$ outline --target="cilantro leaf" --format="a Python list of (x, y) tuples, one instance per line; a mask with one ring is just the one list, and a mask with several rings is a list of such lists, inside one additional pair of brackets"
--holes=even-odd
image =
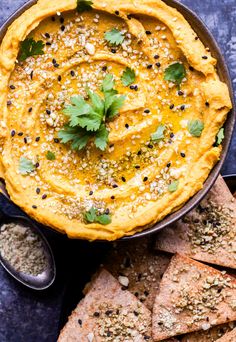
[(117, 94), (117, 91), (113, 89), (115, 84), (113, 75), (111, 74), (107, 74), (104, 79), (102, 83), (101, 90), (104, 94), (108, 94), (107, 93), (114, 95)]
[(81, 13), (85, 11), (91, 10), (92, 8), (93, 2), (90, 0), (77, 0), (77, 10), (80, 14)]
[(28, 38), (21, 42), (20, 50), (18, 58), (21, 62), (26, 60), (28, 57), (33, 56), (39, 55), (43, 55), (44, 53), (43, 49), (45, 45), (42, 40), (37, 41), (37, 42), (32, 38)]
[(125, 38), (124, 36), (118, 29), (114, 28), (109, 31), (106, 32), (104, 36), (105, 40), (111, 44), (111, 45), (115, 45), (117, 46), (123, 43), (123, 42)]
[(167, 67), (165, 70), (164, 74), (164, 78), (166, 81), (170, 81), (178, 85), (179, 86), (184, 78), (186, 77), (186, 72), (185, 68), (183, 64), (178, 62), (175, 62)]
[(70, 127), (69, 125), (65, 125), (63, 129), (58, 132), (58, 136), (61, 140), (61, 142), (67, 144), (65, 143), (71, 142), (71, 148), (74, 150), (80, 150), (84, 148), (87, 144), (91, 136), (89, 132), (86, 131), (86, 130), (79, 127)]
[(219, 146), (222, 142), (224, 138), (224, 128), (222, 127), (219, 131), (216, 137), (216, 145)]
[(174, 180), (176, 181), (172, 181), (169, 185), (168, 188), (169, 192), (174, 192), (178, 189), (179, 181), (178, 180)]
[(105, 150), (107, 145), (109, 132), (108, 131), (105, 125), (102, 125), (98, 131), (96, 132), (95, 141), (95, 146), (103, 151)]
[(110, 119), (113, 119), (119, 112), (119, 110), (123, 105), (126, 98), (125, 94), (120, 96), (116, 96), (110, 97), (105, 100), (106, 112), (106, 117)]
[(152, 141), (156, 141), (161, 140), (164, 138), (164, 132), (166, 128), (165, 125), (159, 125), (155, 133), (154, 132), (151, 136)]
[(20, 159), (19, 166), (19, 170), (22, 175), (27, 175), (34, 171), (35, 169), (35, 167), (32, 161), (24, 157), (21, 157)]
[(56, 159), (56, 157), (54, 153), (50, 151), (48, 151), (46, 155), (46, 157), (48, 160), (52, 160), (51, 161)]
[(111, 223), (111, 215), (107, 214), (105, 214), (97, 215), (97, 209), (93, 207), (91, 207), (91, 209), (84, 214), (84, 219), (89, 223), (99, 223), (103, 225), (106, 225)]
[(122, 75), (121, 80), (124, 86), (129, 86), (133, 83), (135, 82), (135, 71), (132, 69), (128, 67), (124, 70), (124, 71)]
[(187, 127), (190, 134), (195, 137), (200, 137), (204, 128), (204, 123), (201, 121), (197, 119), (198, 120), (190, 120), (188, 123)]
[(63, 111), (69, 118), (70, 126), (73, 127), (77, 126), (79, 124), (78, 117), (80, 116), (89, 114), (91, 110), (91, 106), (84, 100), (82, 96), (75, 96), (71, 98), (71, 105), (66, 106), (66, 107)]

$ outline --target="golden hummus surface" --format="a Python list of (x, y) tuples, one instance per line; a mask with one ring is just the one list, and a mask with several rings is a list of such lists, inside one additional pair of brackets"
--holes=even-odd
[[(1, 175), (5, 180), (11, 199), (33, 218), (74, 238), (113, 240), (142, 230), (160, 220), (183, 205), (188, 199), (201, 189), (210, 171), (220, 156), (221, 147), (215, 144), (216, 137), (224, 122), (231, 105), (227, 86), (220, 81), (215, 68), (216, 61), (180, 13), (158, 0), (125, 0), (93, 1), (92, 10), (80, 13), (76, 10), (77, 2), (73, 0), (59, 0), (55, 2), (39, 0), (37, 4), (28, 10), (13, 23), (6, 34), (0, 49), (0, 121)], [(93, 137), (82, 150), (72, 150), (70, 143), (63, 144), (58, 134), (68, 119), (63, 111), (70, 103), (71, 97), (81, 95), (87, 100), (87, 88), (101, 95), (100, 87), (107, 74), (112, 74), (118, 94), (127, 96), (117, 116), (105, 123), (109, 135), (107, 147), (102, 151), (95, 146)], [(23, 61), (18, 60), (21, 44), (27, 38), (32, 38), (36, 41), (42, 40), (44, 44), (44, 54), (32, 56)], [(175, 62), (184, 66), (186, 73), (180, 85), (165, 79), (166, 69)], [(85, 219), (85, 214), (94, 207), (97, 215), (107, 215), (110, 219), (110, 224), (91, 223)], [(115, 28), (123, 38), (122, 44), (111, 44), (103, 37)], [(135, 71), (135, 81), (127, 87), (122, 82), (122, 75), (127, 67)], [(192, 135), (189, 129), (189, 122), (196, 120), (205, 126), (199, 136)], [(22, 158), (33, 165), (32, 172), (22, 174), (19, 169)], [(162, 126), (162, 133), (158, 139), (152, 139), (153, 135)]]

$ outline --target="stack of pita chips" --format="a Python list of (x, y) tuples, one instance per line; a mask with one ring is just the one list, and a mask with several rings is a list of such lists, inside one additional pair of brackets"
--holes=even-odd
[[(205, 262), (226, 267), (236, 268), (236, 226), (236, 209), (234, 200), (222, 178), (220, 177), (206, 199), (182, 221), (162, 232), (154, 238), (120, 242), (116, 243), (101, 268), (84, 290), (85, 297), (78, 305), (59, 336), (59, 342), (104, 342), (108, 341), (121, 342), (163, 341), (168, 342), (236, 342), (236, 279), (225, 272), (201, 263)], [(172, 258), (171, 253), (175, 254)]]

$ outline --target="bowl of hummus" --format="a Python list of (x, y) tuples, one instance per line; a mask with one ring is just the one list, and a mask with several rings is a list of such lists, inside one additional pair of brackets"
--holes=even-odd
[(178, 219), (194, 207), (209, 190), (218, 175), (230, 143), (234, 122), (232, 87), (224, 60), (211, 34), (197, 17), (182, 5), (174, 1), (146, 0), (129, 1), (125, 0), (59, 0), (55, 3), (43, 0), (29, 2), (10, 18), (1, 29), (0, 66), (0, 175), (5, 181), (11, 200), (19, 206), (31, 217), (42, 224), (74, 238), (92, 240), (113, 240), (149, 234), (158, 230)]

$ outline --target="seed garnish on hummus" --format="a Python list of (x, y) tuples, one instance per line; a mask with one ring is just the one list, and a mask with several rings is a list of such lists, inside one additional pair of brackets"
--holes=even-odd
[(224, 135), (222, 126), (231, 107), (228, 87), (220, 81), (215, 67), (216, 61), (181, 14), (160, 0), (130, 0), (90, 1), (60, 0), (55, 3), (40, 0), (12, 24), (4, 37), (0, 50), (0, 103), (2, 110), (0, 116), (0, 174), (5, 180), (11, 199), (35, 219), (74, 238), (113, 240), (143, 230), (179, 208), (202, 187), (210, 171), (220, 157), (221, 145)]

